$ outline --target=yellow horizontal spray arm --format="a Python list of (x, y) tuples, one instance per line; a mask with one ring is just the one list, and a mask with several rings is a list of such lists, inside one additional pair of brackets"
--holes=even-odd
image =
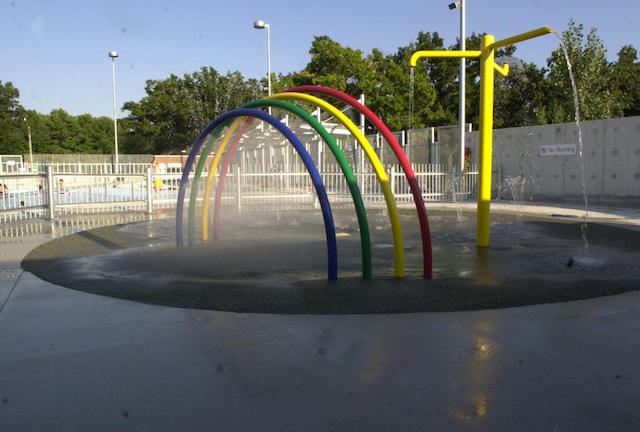
[(511, 45), (520, 42), (530, 39), (548, 34), (553, 33), (554, 30), (549, 27), (545, 26), (534, 30), (516, 35), (514, 36), (497, 41), (491, 44), (486, 47), (487, 50), (493, 50)]
[(480, 57), (481, 51), (468, 50), (462, 51), (458, 51), (436, 50), (432, 51), (430, 50), (416, 51), (411, 57), (410, 62), (410, 67), (416, 67), (417, 61), (421, 58), (475, 58)]

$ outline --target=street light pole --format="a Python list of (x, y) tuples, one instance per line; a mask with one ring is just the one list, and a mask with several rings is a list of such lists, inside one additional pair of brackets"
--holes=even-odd
[[(460, 172), (464, 172), (465, 168), (465, 150), (466, 116), (466, 88), (465, 84), (466, 80), (466, 60), (464, 57), (460, 59), (459, 87), (460, 86), (459, 118), (460, 126)], [(460, 0), (460, 32), (461, 50), (466, 51), (465, 10), (465, 0)]]
[[(466, 59), (463, 57), (460, 58), (459, 83), (459, 121), (460, 143), (460, 172), (464, 172), (465, 152), (465, 147), (466, 117), (465, 112), (466, 88), (465, 84), (466, 78)], [(465, 0), (459, 0), (449, 5), (449, 9), (460, 9), (460, 51), (466, 51), (466, 41), (465, 28), (466, 24), (465, 19)]]
[(30, 164), (33, 164), (32, 144), (31, 136), (31, 132), (30, 125), (27, 125), (28, 133), (28, 144), (29, 156), (29, 160)]
[(271, 77), (271, 56), (270, 51), (271, 53), (270, 46), (270, 28), (269, 24), (265, 24), (265, 25), (267, 32), (267, 57), (268, 79), (268, 94), (269, 98), (272, 94)]
[[(271, 56), (270, 51), (271, 53), (270, 46), (270, 25), (262, 20), (255, 20), (254, 23), (254, 29), (267, 29), (267, 61), (268, 77), (267, 75), (268, 81), (268, 94), (269, 98), (272, 94), (271, 79)], [(271, 108), (269, 105), (268, 110), (269, 114), (271, 114)]]
[(115, 173), (118, 174), (119, 172), (119, 164), (118, 145), (117, 122), (117, 115), (116, 92), (115, 69), (115, 60), (119, 55), (117, 51), (110, 51), (108, 54), (112, 61), (112, 77), (113, 99), (113, 110), (114, 132), (115, 161)]

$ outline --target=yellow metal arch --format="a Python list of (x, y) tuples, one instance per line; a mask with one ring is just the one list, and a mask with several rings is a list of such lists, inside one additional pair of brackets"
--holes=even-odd
[(365, 153), (373, 167), (382, 189), (389, 215), (392, 230), (392, 234), (394, 246), (394, 276), (399, 278), (404, 277), (404, 255), (402, 233), (397, 207), (390, 185), (388, 177), (381, 162), (377, 156), (374, 149), (356, 125), (338, 109), (324, 100), (311, 95), (300, 93), (287, 92), (274, 95), (270, 97), (274, 99), (293, 101), (306, 102), (327, 111), (332, 115), (349, 130)]

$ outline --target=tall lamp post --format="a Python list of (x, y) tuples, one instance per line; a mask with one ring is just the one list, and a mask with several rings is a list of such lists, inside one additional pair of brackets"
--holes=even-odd
[(119, 172), (118, 143), (117, 124), (117, 113), (116, 96), (115, 73), (115, 60), (119, 55), (117, 51), (113, 50), (107, 53), (112, 60), (112, 77), (113, 99), (113, 110), (114, 132), (115, 161), (115, 173), (118, 174)]
[[(466, 89), (465, 85), (466, 65), (466, 60), (463, 56), (460, 60), (459, 81), (459, 120), (460, 142), (460, 172), (464, 172), (465, 142), (465, 128), (466, 124), (465, 107), (465, 95)], [(465, 0), (459, 0), (449, 4), (449, 10), (460, 9), (460, 51), (466, 51), (465, 21), (465, 12), (464, 8)]]
[[(266, 29), (267, 31), (267, 69), (268, 77), (267, 75), (268, 81), (268, 96), (271, 96), (272, 92), (271, 85), (271, 69), (270, 46), (270, 25), (262, 20), (256, 20), (253, 24), (254, 28), (259, 30)], [(271, 107), (268, 107), (269, 114), (271, 114)]]

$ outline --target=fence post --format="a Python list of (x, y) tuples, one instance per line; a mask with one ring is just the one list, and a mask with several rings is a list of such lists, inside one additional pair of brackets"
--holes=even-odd
[(395, 197), (396, 193), (396, 182), (395, 169), (395, 165), (393, 165), (391, 166), (390, 175), (390, 183), (392, 195)]
[(458, 181), (457, 172), (457, 168), (455, 164), (451, 166), (450, 176), (450, 180), (451, 198), (452, 202), (457, 202), (457, 179)]
[(149, 165), (149, 167), (147, 167), (146, 177), (147, 183), (146, 181), (147, 197), (147, 212), (148, 214), (152, 214), (153, 210), (153, 186), (152, 169)]
[(428, 132), (429, 158), (428, 159), (430, 164), (439, 164), (439, 150), (438, 143), (436, 137), (436, 130), (433, 126), (428, 129)]
[(53, 169), (53, 167), (47, 164), (46, 169), (46, 177), (48, 201), (49, 220), (55, 220), (54, 195)]
[(240, 214), (242, 210), (242, 193), (241, 174), (241, 170), (240, 166), (236, 166), (237, 188), (237, 205), (238, 213)]

